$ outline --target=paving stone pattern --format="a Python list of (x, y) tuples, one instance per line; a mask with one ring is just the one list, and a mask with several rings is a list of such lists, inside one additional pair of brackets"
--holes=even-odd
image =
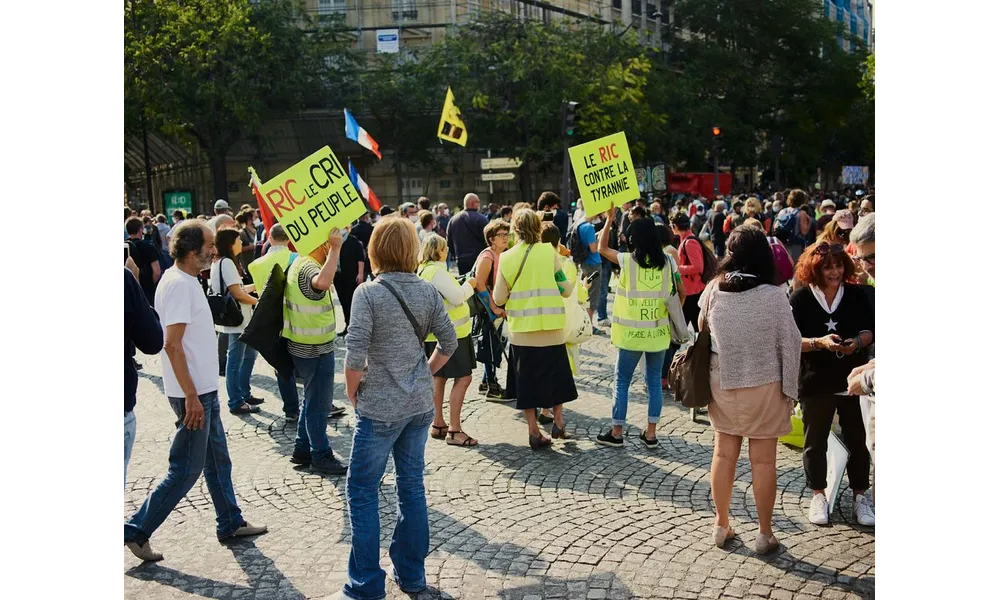
[[(709, 482), (713, 433), (705, 415), (692, 423), (689, 413), (667, 395), (658, 434), (662, 447), (649, 451), (637, 440), (647, 412), (640, 367), (632, 382), (625, 449), (602, 448), (592, 440), (610, 421), (615, 352), (607, 335), (586, 342), (577, 383), (581, 398), (566, 405), (568, 431), (575, 439), (556, 442), (552, 451), (530, 451), (523, 416), (510, 404), (487, 402), (477, 394), (478, 372), (463, 411), (465, 430), (481, 441), (478, 448), (458, 448), (429, 438), (425, 476), (432, 548), (426, 564), (429, 589), (419, 597), (589, 600), (639, 598), (825, 598), (874, 598), (875, 530), (854, 524), (849, 493), (843, 488), (831, 527), (815, 527), (805, 518), (809, 503), (799, 452), (779, 445), (777, 498), (773, 525), (783, 548), (768, 558), (753, 553), (756, 519), (745, 447), (738, 466), (731, 511), (737, 539), (730, 550), (718, 550), (710, 540), (714, 515)], [(344, 477), (320, 476), (289, 464), (296, 428), (284, 422), (272, 369), (259, 359), (252, 380), (253, 391), (266, 399), (259, 414), (237, 417), (223, 410), (238, 501), (250, 523), (266, 523), (271, 531), (255, 539), (222, 546), (215, 538), (214, 509), (202, 478), (151, 539), (152, 546), (166, 556), (160, 563), (142, 563), (124, 549), (125, 598), (151, 600), (172, 598), (265, 599), (321, 598), (339, 591), (345, 579), (350, 536)], [(159, 358), (142, 356), (137, 413), (138, 430), (125, 492), (124, 514), (128, 518), (165, 474), (175, 418), (163, 394)], [(391, 574), (388, 547), (397, 508), (391, 460), (381, 486), (382, 567)], [(349, 456), (354, 417), (329, 420), (329, 439), (338, 456)], [(338, 344), (335, 402), (345, 403), (342, 342)], [(388, 576), (388, 597), (406, 598)], [(225, 407), (225, 385), (220, 377), (220, 403)]]

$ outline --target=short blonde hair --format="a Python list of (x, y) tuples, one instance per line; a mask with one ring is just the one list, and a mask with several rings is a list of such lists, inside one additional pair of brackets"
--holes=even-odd
[(382, 219), (374, 227), (368, 246), (368, 251), (374, 274), (394, 272), (414, 273), (418, 265), (419, 242), (415, 228), (409, 220), (396, 218), (394, 219)]
[(534, 211), (529, 208), (519, 210), (515, 212), (511, 222), (512, 228), (518, 240), (531, 244), (539, 243), (540, 239), (541, 220)]
[(445, 239), (434, 233), (427, 234), (420, 246), (419, 263), (434, 262), (438, 261), (442, 251), (447, 251), (447, 243)]
[(496, 236), (496, 235), (503, 231), (510, 232), (510, 225), (506, 222), (498, 218), (488, 223), (488, 224), (484, 229), (484, 236), (488, 246)]
[(761, 222), (755, 218), (751, 217), (746, 219), (743, 223), (743, 225), (751, 227), (764, 231), (764, 228)]
[(762, 211), (762, 206), (759, 200), (755, 198), (750, 198), (746, 203), (744, 212), (747, 214), (760, 214)]

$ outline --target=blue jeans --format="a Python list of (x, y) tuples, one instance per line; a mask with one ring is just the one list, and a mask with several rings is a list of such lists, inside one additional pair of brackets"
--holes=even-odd
[(608, 288), (610, 284), (613, 267), (611, 261), (603, 260), (602, 265), (601, 285), (597, 312), (598, 320), (603, 320), (608, 318), (607, 310), (608, 298)]
[(283, 402), (283, 411), (286, 416), (293, 416), (300, 414), (298, 396), (295, 375), (288, 379), (282, 379), (278, 372), (274, 371), (280, 396)]
[(124, 455), (125, 477), (125, 484), (127, 488), (127, 469), (130, 459), (136, 433), (136, 418), (133, 410), (124, 415)]
[(251, 394), (250, 379), (255, 362), (258, 354), (256, 350), (239, 340), (240, 333), (228, 333), (228, 348), (226, 366), (226, 386), (228, 397), (228, 406), (230, 410), (236, 409), (248, 400)]
[(423, 476), (425, 447), (434, 410), (399, 422), (389, 423), (358, 417), (354, 435), (347, 480), (347, 499), (352, 531), (352, 542), (348, 565), (348, 580), (343, 591), (348, 597), (360, 600), (373, 600), (385, 597), (385, 573), (379, 565), (380, 544), (379, 487), (391, 451), (394, 459), (398, 501), (397, 520), (388, 552), (394, 567), (394, 580), (404, 592), (417, 592), (426, 588), (425, 559), (429, 551), (429, 526)]
[(612, 424), (616, 426), (625, 426), (628, 404), (628, 392), (632, 377), (640, 359), (645, 355), (646, 359), (645, 375), (649, 395), (648, 404), (648, 423), (659, 423), (662, 407), (662, 393), (660, 378), (666, 351), (647, 352), (618, 349), (618, 355), (616, 363), (616, 392), (614, 398), (612, 414)]
[(226, 537), (245, 524), (235, 497), (231, 475), (232, 466), (221, 419), (217, 390), (199, 396), (205, 415), (204, 425), (201, 429), (191, 430), (184, 426), (185, 402), (184, 398), (168, 398), (171, 407), (177, 416), (176, 431), (169, 453), (169, 463), (167, 475), (158, 485), (131, 519), (124, 526), (124, 542), (136, 541), (142, 543), (152, 535), (178, 503), (194, 485), (203, 472), (216, 512), (218, 537)]
[(316, 358), (308, 358), (292, 357), (297, 372), (304, 380), (304, 392), (303, 407), (300, 413), (294, 451), (300, 455), (310, 451), (313, 459), (319, 459), (331, 453), (326, 431), (328, 415), (332, 407), (335, 371), (335, 354), (331, 352)]

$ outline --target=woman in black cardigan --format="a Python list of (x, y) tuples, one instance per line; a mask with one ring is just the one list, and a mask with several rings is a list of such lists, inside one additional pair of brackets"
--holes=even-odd
[(874, 342), (874, 309), (860, 285), (844, 283), (854, 277), (855, 266), (842, 245), (822, 242), (805, 249), (796, 266), (796, 278), (802, 286), (790, 298), (794, 318), (803, 338), (799, 396), (805, 433), (803, 460), (807, 485), (814, 491), (809, 512), (809, 521), (820, 526), (828, 523), (828, 505), (824, 493), (827, 486), (827, 442), (835, 411), (838, 415), (844, 440), (850, 455), (847, 467), (849, 483), (853, 491), (854, 513), (859, 524), (874, 526), (874, 513), (864, 492), (869, 488), (870, 457), (866, 445), (866, 433), (858, 398), (847, 394), (847, 378), (853, 368), (865, 364), (867, 355), (861, 350)]

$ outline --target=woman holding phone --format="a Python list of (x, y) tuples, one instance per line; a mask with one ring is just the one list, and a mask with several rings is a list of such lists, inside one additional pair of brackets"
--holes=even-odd
[(853, 369), (867, 363), (867, 353), (861, 351), (874, 342), (874, 309), (862, 287), (847, 282), (855, 275), (855, 265), (842, 244), (831, 244), (825, 241), (806, 247), (797, 264), (795, 278), (801, 286), (790, 298), (793, 315), (802, 337), (802, 353), (799, 384), (799, 394), (805, 437), (803, 460), (807, 484), (813, 491), (808, 517), (813, 524), (824, 525), (829, 522), (828, 504), (825, 496), (827, 468), (827, 442), (835, 412), (839, 415), (844, 441), (850, 454), (847, 470), (854, 506), (854, 514), (859, 524), (873, 526), (875, 519), (870, 503), (864, 493), (869, 487), (869, 455), (866, 444), (866, 430), (857, 396), (848, 396), (846, 380)]

